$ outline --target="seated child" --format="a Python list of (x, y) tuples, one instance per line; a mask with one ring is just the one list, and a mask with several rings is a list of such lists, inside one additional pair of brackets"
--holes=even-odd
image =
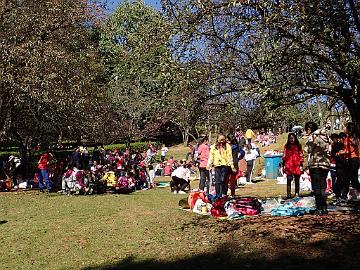
[(105, 182), (106, 182), (106, 184), (108, 188), (112, 188), (114, 187), (116, 183), (116, 179), (114, 171), (113, 171), (109, 169), (107, 169), (104, 175), (101, 180)]
[(167, 163), (164, 169), (164, 176), (170, 176), (172, 172), (172, 167), (170, 163)]
[(135, 189), (135, 185), (130, 173), (128, 171), (126, 174), (123, 172), (122, 172), (120, 177), (118, 178), (117, 183), (115, 188), (115, 192), (121, 194), (127, 194), (132, 193)]
[(65, 173), (63, 174), (62, 179), (62, 192), (64, 193), (67, 191), (72, 190), (75, 188), (76, 180), (75, 176), (74, 171), (71, 165), (68, 165), (68, 167)]
[(155, 167), (155, 176), (163, 176), (163, 164), (160, 162), (158, 162)]

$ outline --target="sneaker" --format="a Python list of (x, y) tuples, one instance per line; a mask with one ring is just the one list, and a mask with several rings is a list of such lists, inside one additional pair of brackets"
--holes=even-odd
[(173, 191), (174, 194), (177, 194), (177, 191)]
[(180, 190), (178, 193), (179, 194), (186, 194), (186, 192)]
[(322, 210), (316, 209), (318, 210), (315, 210), (314, 214), (317, 215), (323, 215)]
[(249, 183), (250, 185), (253, 184), (254, 184), (254, 183), (250, 181), (251, 182), (246, 182), (247, 186)]
[(324, 215), (328, 215), (328, 210), (325, 209), (321, 211), (321, 214)]

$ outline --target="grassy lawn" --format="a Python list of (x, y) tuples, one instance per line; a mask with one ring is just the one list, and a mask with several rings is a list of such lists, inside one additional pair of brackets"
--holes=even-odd
[[(178, 209), (178, 201), (187, 195), (173, 195), (168, 188), (158, 188), (126, 195), (62, 196), (55, 194), (40, 194), (36, 191), (0, 193), (0, 269), (82, 269), (86, 270), (101, 269), (211, 269), (317, 269), (357, 269), (360, 263), (359, 249), (360, 233), (360, 222), (359, 215), (339, 213), (333, 213), (327, 217), (310, 216), (286, 218), (263, 216), (235, 221), (218, 220), (183, 211)], [(275, 180), (265, 180), (252, 185), (244, 186), (237, 190), (237, 194), (256, 196), (263, 198), (285, 195), (286, 185), (277, 185)], [(185, 158), (186, 148), (181, 145), (170, 149), (168, 156), (173, 155), (177, 159)], [(158, 177), (156, 181), (169, 181), (169, 177)], [(198, 187), (198, 180), (192, 180), (192, 187)], [(280, 147), (283, 141), (270, 147)]]
[[(0, 245), (0, 269), (218, 269), (218, 267), (234, 267), (238, 269), (252, 268), (256, 265), (256, 269), (302, 269), (299, 264), (307, 269), (322, 269), (322, 265), (331, 266), (335, 259), (336, 247), (341, 248), (345, 253), (341, 255), (349, 259), (344, 266), (352, 266), (360, 262), (358, 257), (353, 256), (359, 250), (351, 246), (360, 240), (360, 224), (358, 216), (342, 215), (331, 215), (325, 218), (311, 216), (299, 218), (275, 218), (266, 216), (236, 221), (222, 221), (179, 210), (178, 201), (186, 195), (173, 195), (166, 189), (158, 188), (153, 190), (137, 192), (129, 195), (67, 196), (39, 194), (35, 191), (4, 193), (0, 194), (0, 226), (1, 230)], [(244, 187), (237, 191), (242, 195), (258, 195), (262, 197), (276, 196), (280, 193), (284, 194), (285, 188), (270, 181)], [(294, 268), (290, 262), (297, 263)], [(291, 255), (292, 259), (285, 259)]]

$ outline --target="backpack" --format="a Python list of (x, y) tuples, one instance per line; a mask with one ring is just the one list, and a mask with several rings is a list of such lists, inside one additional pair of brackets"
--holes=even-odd
[(222, 197), (213, 202), (212, 207), (210, 211), (212, 216), (215, 217), (227, 217), (227, 214), (225, 210), (224, 206), (227, 200), (227, 197)]
[(254, 197), (241, 197), (234, 199), (232, 202), (232, 206), (234, 210), (244, 215), (257, 215), (261, 213), (261, 203)]

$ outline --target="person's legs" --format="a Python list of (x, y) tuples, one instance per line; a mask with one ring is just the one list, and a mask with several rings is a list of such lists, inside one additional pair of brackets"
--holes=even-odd
[(208, 170), (207, 172), (206, 168), (199, 168), (200, 176), (199, 188), (200, 190), (204, 190), (205, 188), (206, 178), (206, 174), (208, 174)]
[(19, 172), (18, 168), (15, 168), (13, 172), (13, 178), (12, 176), (13, 180), (12, 178), (14, 186), (18, 186), (18, 180), (17, 182), (18, 174), (18, 170)]
[(293, 177), (293, 175), (287, 175), (287, 198), (291, 198), (291, 185)]
[(326, 181), (328, 173), (328, 170), (324, 169), (320, 169), (320, 184), (321, 188), (320, 190), (321, 194), (322, 210), (324, 214), (324, 211), (327, 211), (327, 196), (326, 191), (327, 185), (327, 181)]
[(41, 172), (43, 178), (45, 182), (46, 188), (47, 186), (47, 191), (50, 192), (51, 192), (51, 188), (52, 189), (49, 177), (48, 170), (46, 169), (42, 169)]
[(351, 186), (357, 190), (358, 191), (360, 191), (360, 184), (358, 180), (359, 162), (359, 158), (352, 158), (350, 159), (349, 160), (349, 173)]
[(220, 188), (220, 192), (222, 195), (226, 195), (227, 193), (226, 181), (226, 177), (228, 172), (228, 167), (224, 166), (220, 166), (222, 167), (221, 170), (221, 179)]
[(221, 192), (221, 167), (215, 167), (215, 188), (216, 194), (220, 196)]
[(327, 187), (326, 179), (328, 172), (329, 171), (321, 168), (312, 168), (311, 170), (310, 168), (310, 173), (312, 184), (312, 188), (314, 192), (315, 196), (316, 208), (319, 211), (323, 211), (327, 209), (326, 196), (326, 185)]
[(42, 192), (44, 187), (43, 178), (42, 172), (41, 171), (43, 170), (38, 170), (38, 182), (40, 191)]
[(351, 169), (350, 168), (350, 164), (348, 160), (345, 163), (345, 164), (343, 172), (343, 183), (341, 191), (341, 199), (346, 200), (347, 200), (347, 196), (349, 192), (350, 182), (351, 177), (350, 173)]
[(294, 175), (295, 185), (295, 196), (299, 196), (300, 192), (300, 175)]
[(236, 178), (236, 174), (232, 173), (230, 173), (229, 176), (228, 181), (229, 181), (231, 196), (234, 197), (235, 195)]
[(181, 179), (176, 176), (172, 176), (172, 181), (173, 183), (171, 188), (173, 192), (174, 191), (178, 193), (179, 189), (179, 185), (180, 181), (178, 180)]
[(252, 178), (253, 167), (254, 165), (254, 160), (248, 160), (247, 163), (246, 179), (247, 182), (251, 182)]
[(315, 198), (316, 210), (320, 211), (321, 210), (321, 206), (320, 189), (320, 178), (319, 169), (315, 168), (311, 168), (313, 169), (310, 169), (310, 175), (311, 179), (312, 189), (314, 193)]
[(344, 184), (344, 173), (342, 169), (338, 168), (336, 170), (336, 179), (333, 190), (335, 194), (336, 199), (340, 199), (341, 197), (342, 192)]
[(180, 179), (180, 188), (178, 188), (182, 191), (186, 191), (184, 190), (189, 186), (189, 182), (184, 179)]

